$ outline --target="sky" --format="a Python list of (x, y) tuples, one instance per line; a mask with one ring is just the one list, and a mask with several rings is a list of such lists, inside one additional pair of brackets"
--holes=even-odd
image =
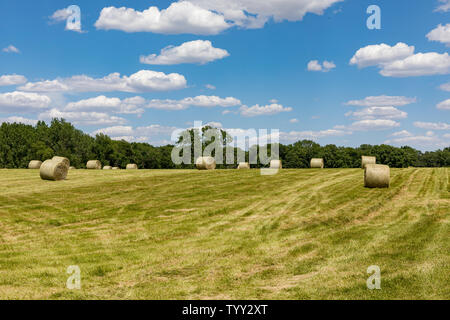
[[(450, 147), (450, 20), (450, 0), (264, 0), (114, 1), (17, 0), (0, 2), (0, 122), (18, 122), (34, 124), (39, 120), (48, 121), (55, 117), (65, 119), (88, 134), (104, 133), (114, 138), (160, 145), (170, 143), (172, 135), (177, 129), (188, 128), (199, 122), (223, 128), (238, 137), (249, 129), (279, 130), (281, 143), (293, 143), (302, 139), (311, 139), (319, 143), (354, 147), (364, 144), (408, 145), (424, 151)], [(366, 11), (376, 4), (379, 11)]]

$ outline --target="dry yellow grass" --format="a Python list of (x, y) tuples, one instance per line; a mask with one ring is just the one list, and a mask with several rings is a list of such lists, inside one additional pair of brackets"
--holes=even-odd
[[(261, 176), (258, 170), (217, 170), (213, 171), (181, 170), (98, 171), (76, 170), (70, 172), (67, 180), (58, 182), (44, 181), (33, 170), (0, 170), (0, 299), (203, 299), (207, 298), (252, 299), (449, 299), (449, 214), (450, 210), (449, 169), (411, 169), (391, 169), (391, 187), (387, 189), (365, 189), (361, 169), (335, 170), (284, 170), (273, 176)], [(65, 287), (67, 277), (66, 270), (69, 265), (78, 265), (81, 269), (82, 290), (70, 290)], [(381, 269), (381, 290), (368, 290), (366, 286), (366, 268), (377, 264)]]

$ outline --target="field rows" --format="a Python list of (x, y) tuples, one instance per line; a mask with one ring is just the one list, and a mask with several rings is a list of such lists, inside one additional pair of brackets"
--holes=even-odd
[[(190, 170), (91, 171), (83, 170), (70, 171), (68, 180), (61, 182), (41, 181), (36, 170), (0, 170), (0, 299), (9, 299), (257, 299), (401, 299), (412, 298), (450, 299), (450, 232), (449, 223), (450, 203), (449, 168), (421, 169), (391, 169), (391, 187), (387, 189), (367, 189), (363, 187), (363, 171), (359, 169), (285, 170), (274, 176), (261, 176), (259, 171), (218, 170), (209, 172)], [(79, 265), (82, 275), (82, 290), (66, 289), (66, 268), (71, 265)], [(370, 264), (381, 267), (382, 289), (371, 291), (366, 288), (367, 268)]]

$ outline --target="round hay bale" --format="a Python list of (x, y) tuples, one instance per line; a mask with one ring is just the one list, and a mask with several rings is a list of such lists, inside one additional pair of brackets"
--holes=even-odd
[(54, 156), (51, 160), (58, 162), (62, 162), (68, 167), (70, 167), (70, 162), (68, 158), (58, 156)]
[(216, 162), (214, 158), (210, 156), (208, 157), (201, 157), (197, 158), (196, 162), (196, 166), (198, 170), (214, 170), (216, 167)]
[(250, 169), (250, 164), (247, 162), (243, 162), (239, 163), (237, 170), (238, 169)]
[(68, 172), (68, 168), (69, 168), (64, 162), (60, 161), (60, 162), (52, 160), (47, 160), (41, 165), (40, 170), (40, 175), (41, 179), (46, 180), (58, 181), (66, 179)]
[(368, 188), (389, 188), (390, 182), (390, 170), (389, 166), (385, 165), (370, 164), (366, 164), (364, 174), (364, 186)]
[(376, 157), (370, 156), (362, 156), (361, 163), (362, 164), (361, 167), (363, 170), (365, 167), (365, 165), (370, 164), (376, 164)]
[(28, 168), (31, 169), (40, 169), (41, 165), (42, 165), (42, 161), (37, 160), (33, 160), (29, 162), (29, 164)]
[(104, 165), (103, 170), (112, 170), (112, 167), (110, 166), (105, 166)]
[(89, 160), (86, 165), (87, 170), (88, 169), (95, 170), (100, 170), (102, 167), (101, 162), (98, 160)]
[(137, 164), (127, 164), (126, 169), (127, 170), (137, 170), (138, 168)]
[(118, 167), (112, 167), (112, 170), (120, 170), (120, 168)]
[(282, 161), (280, 160), (271, 160), (270, 164), (270, 168), (273, 169), (282, 169)]
[(323, 169), (324, 167), (324, 160), (321, 158), (313, 158), (312, 160), (311, 158), (310, 167), (313, 168), (319, 168)]
[(76, 168), (72, 166), (68, 168), (70, 169), (68, 170), (76, 170)]

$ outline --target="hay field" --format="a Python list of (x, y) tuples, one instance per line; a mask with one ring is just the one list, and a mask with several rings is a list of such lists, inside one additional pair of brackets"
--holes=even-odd
[[(387, 299), (450, 299), (450, 231), (449, 224), (450, 202), (449, 168), (423, 169), (391, 169), (391, 189), (364, 189), (362, 169), (284, 170), (276, 176), (261, 176), (258, 170), (174, 171), (164, 170), (114, 171), (76, 170), (69, 173), (68, 180), (62, 182), (42, 181), (37, 170), (0, 170), (0, 299)], [(67, 269), (71, 264), (81, 267), (82, 290), (66, 289)], [(367, 290), (367, 267), (376, 264), (381, 267), (381, 290)]]

